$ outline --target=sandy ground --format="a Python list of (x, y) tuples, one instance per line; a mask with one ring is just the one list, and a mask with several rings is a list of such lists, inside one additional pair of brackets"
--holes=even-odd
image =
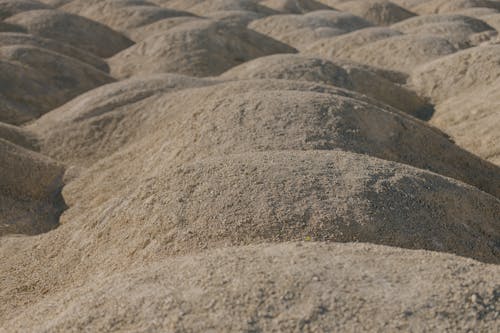
[(500, 0), (87, 0), (0, 0), (0, 332), (500, 332)]

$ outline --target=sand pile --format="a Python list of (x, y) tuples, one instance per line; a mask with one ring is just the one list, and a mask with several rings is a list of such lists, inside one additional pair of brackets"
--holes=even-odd
[[(41, 118), (29, 127), (41, 138), (42, 152), (66, 163), (82, 166), (87, 166), (101, 158), (108, 156), (129, 142), (133, 142), (135, 137), (134, 133), (141, 128), (136, 123), (146, 116), (142, 111), (163, 92), (173, 91), (191, 87), (209, 85), (213, 81), (171, 74), (160, 74), (144, 77), (137, 77), (104, 86), (82, 95), (72, 101)], [(54, 124), (60, 124), (57, 128)]]
[(427, 102), (412, 91), (391, 81), (382, 75), (379, 70), (353, 63), (334, 63), (325, 59), (289, 54), (285, 55), (275, 55), (258, 58), (235, 67), (224, 73), (221, 77), (229, 79), (275, 79), (302, 80), (328, 84), (356, 91), (413, 115), (425, 118), (430, 108)]
[(464, 9), (473, 8), (491, 8), (495, 9), (500, 10), (500, 1), (496, 0), (453, 0), (455, 1), (441, 0), (433, 1), (425, 0), (420, 4), (417, 3), (413, 10), (418, 13), (421, 14), (447, 13), (459, 11)]
[(59, 332), (76, 331), (133, 332), (169, 331), (178, 332), (340, 331), (344, 332), (403, 331), (495, 332), (500, 330), (500, 179), (498, 10), (499, 0), (434, 1), (418, 0), (90, 0), (0, 1), (0, 277), (0, 328), (0, 332)]
[(55, 10), (31, 10), (20, 13), (7, 19), (6, 22), (19, 25), (24, 28), (31, 34), (38, 36), (52, 39), (69, 44), (77, 48), (80, 48), (101, 57), (109, 57), (131, 45), (133, 43), (122, 35), (108, 27), (97, 22), (89, 20), (83, 17)]
[[(59, 216), (65, 207), (64, 202), (60, 194), (64, 169), (58, 164), (50, 159), (0, 138), (0, 154), (2, 161), (2, 167), (0, 173), (0, 237), (10, 233), (21, 234), (36, 234), (48, 231), (57, 225)], [(23, 138), (21, 132), (13, 133), (12, 129), (9, 133), (5, 133), (6, 129), (2, 125), (0, 134), (10, 134), (11, 138), (26, 145), (28, 138)], [(18, 136), (12, 138), (13, 134)]]
[(22, 28), (18, 26), (0, 21), (0, 33), (7, 32), (18, 32), (23, 33), (21, 32), (26, 32), (25, 29)]
[[(170, 144), (178, 153), (174, 155), (177, 161), (187, 161), (201, 154), (205, 155), (236, 153), (252, 150), (315, 149), (342, 149), (367, 154), (432, 170), (473, 184), (490, 193), (498, 195), (499, 181), (494, 176), (498, 169), (478, 159), (455, 146), (441, 133), (396, 110), (392, 111), (362, 101), (355, 95), (327, 89), (322, 92), (310, 92), (315, 86), (284, 81), (241, 81), (153, 96), (130, 105), (122, 111), (120, 105), (102, 108), (96, 112), (91, 106), (84, 117), (73, 116), (74, 112), (64, 107), (41, 119), (40, 126), (36, 123), (31, 127), (52, 144), (45, 144), (43, 149), (51, 156), (64, 160), (78, 158), (80, 148), (91, 146), (95, 154), (107, 153), (123, 146), (124, 142), (133, 142), (135, 138), (146, 138), (143, 142), (165, 142), (161, 145)], [(67, 113), (70, 126), (67, 130), (59, 120)], [(156, 130), (162, 138), (150, 139)], [(174, 139), (179, 141), (180, 146), (174, 145)], [(436, 144), (429, 145), (429, 140), (435, 140)], [(100, 128), (97, 134), (94, 128)]]
[(321, 3), (320, 1), (310, 0), (265, 0), (260, 2), (261, 4), (278, 11), (283, 13), (294, 14), (301, 14), (313, 11), (322, 10), (333, 10), (333, 8)]
[(338, 35), (371, 26), (369, 22), (357, 16), (348, 13), (329, 10), (320, 10), (301, 15), (292, 14), (286, 15), (273, 15), (253, 22), (249, 24), (250, 28), (283, 42), (299, 48), (319, 39)]
[(208, 13), (220, 11), (249, 11), (267, 15), (278, 14), (279, 12), (263, 5), (259, 4), (260, 0), (187, 0), (154, 0), (153, 2), (165, 7), (174, 9), (185, 10), (198, 15), (205, 15)]
[(264, 35), (242, 27), (230, 26), (234, 29), (229, 29), (224, 23), (210, 20), (198, 20), (185, 23), (161, 33), (156, 34), (119, 53), (109, 60), (113, 76), (124, 78), (139, 74), (151, 74), (168, 72), (196, 76), (207, 76), (220, 74), (227, 69), (254, 58), (276, 53), (291, 53), (296, 52), (293, 48)]
[(0, 116), (0, 121), (15, 124), (20, 124), (38, 117), (42, 114), (58, 106), (84, 92), (93, 88), (114, 81), (111, 77), (96, 68), (69, 57), (40, 48), (32, 46), (16, 45), (0, 47), (0, 64), (2, 71), (0, 78), (0, 105), (2, 105), (2, 112)]
[(492, 27), (496, 29), (498, 31), (500, 28), (500, 13), (495, 13), (497, 14), (492, 14), (482, 17), (483, 22), (484, 21)]
[[(421, 94), (430, 97), (436, 104), (465, 91), (476, 88), (489, 86), (500, 77), (500, 45), (492, 45), (467, 49), (446, 57), (441, 58), (423, 65), (415, 70), (411, 77), (411, 83)], [(437, 81), (442, 84), (437, 85), (431, 83)]]
[(25, 0), (0, 0), (0, 19), (4, 20), (5, 19), (16, 14), (26, 11), (42, 9), (49, 9), (50, 7), (44, 4), (37, 1)]
[[(401, 165), (363, 156), (341, 152), (291, 151), (230, 155), (224, 157), (204, 159), (170, 168), (166, 167), (169, 157), (156, 153), (155, 159), (162, 160), (161, 167), (146, 167), (143, 162), (133, 158), (134, 151), (144, 150), (143, 146), (127, 149), (130, 164), (134, 169), (128, 171), (122, 166), (109, 170), (110, 160), (102, 161), (65, 188), (65, 197), (71, 207), (62, 218), (62, 223), (84, 226), (103, 219), (107, 223), (94, 227), (101, 233), (100, 246), (103, 252), (108, 248), (117, 247), (133, 251), (135, 245), (130, 236), (139, 231), (148, 234), (151, 245), (143, 252), (155, 251), (156, 246), (161, 246), (164, 253), (188, 253), (198, 249), (253, 243), (261, 240), (272, 241), (300, 240), (308, 237), (320, 241), (359, 241), (413, 248), (422, 248), (455, 253), (490, 262), (497, 262), (499, 233), (495, 232), (500, 210), (499, 200), (478, 190), (450, 180)], [(99, 197), (91, 196), (96, 188), (102, 188)], [(112, 163), (123, 160), (126, 156), (114, 156)]]
[[(437, 253), (404, 250), (371, 245), (352, 244), (287, 243), (278, 245), (263, 245), (217, 250), (198, 255), (168, 259), (156, 265), (141, 266), (126, 272), (94, 277), (82, 285), (52, 296), (45, 303), (35, 304), (24, 309), (17, 318), (5, 323), (5, 331), (19, 331), (30, 330), (36, 326), (40, 331), (65, 332), (82, 329), (94, 331), (213, 331), (224, 332), (271, 331), (329, 331), (424, 330), (451, 331), (474, 330), (492, 332), (498, 328), (495, 310), (498, 306), (498, 286), (494, 282), (500, 273), (498, 266), (480, 264), (470, 260)], [(421, 318), (436, 318), (425, 321)]]
[(397, 35), (392, 37), (380, 39), (354, 48), (348, 47), (337, 54), (339, 58), (346, 59), (388, 69), (406, 72), (418, 65), (423, 64), (446, 55), (456, 52), (456, 48), (446, 39), (441, 37), (414, 35)]
[(29, 150), (39, 151), (39, 144), (37, 139), (35, 135), (29, 131), (20, 127), (15, 126), (0, 122), (0, 138), (25, 148)]
[(473, 152), (479, 156), (500, 166), (500, 131), (498, 131), (498, 119), (500, 116), (499, 108), (500, 98), (499, 94), (500, 84), (500, 79), (498, 79), (486, 87), (481, 85), (476, 89), (470, 90), (454, 96), (439, 104), (431, 123), (441, 128), (451, 135), (457, 144)]
[(372, 27), (368, 28), (360, 29), (350, 33), (344, 34), (334, 38), (322, 38), (315, 42), (310, 44), (301, 51), (307, 54), (315, 54), (322, 57), (332, 59), (345, 58), (347, 57), (342, 55), (348, 55), (353, 52), (353, 50), (373, 42), (396, 36), (402, 36), (401, 32), (385, 27)]
[(80, 15), (90, 19), (104, 24), (120, 32), (127, 33), (132, 29), (151, 24), (161, 20), (174, 17), (193, 16), (193, 14), (187, 12), (154, 6), (145, 1), (130, 0), (128, 1), (116, 1), (110, 0), (89, 2), (88, 0), (80, 0), (78, 1), (73, 1), (61, 7), (60, 9), (71, 13)]
[(414, 34), (432, 36), (437, 36), (445, 38), (456, 47), (460, 49), (470, 47), (486, 40), (492, 38), (498, 34), (493, 28), (481, 20), (461, 15), (428, 15), (413, 18), (391, 26), (394, 29), (409, 34)]
[(70, 57), (92, 66), (104, 72), (109, 72), (109, 67), (105, 61), (99, 57), (81, 49), (69, 45), (52, 39), (48, 39), (24, 33), (0, 33), (0, 47), (20, 45), (31, 46), (44, 49)]
[(349, 1), (340, 3), (336, 5), (338, 9), (349, 12), (364, 18), (369, 21), (377, 25), (388, 25), (414, 17), (416, 14), (389, 1), (385, 0), (376, 0), (360, 1), (354, 0), (356, 1)]

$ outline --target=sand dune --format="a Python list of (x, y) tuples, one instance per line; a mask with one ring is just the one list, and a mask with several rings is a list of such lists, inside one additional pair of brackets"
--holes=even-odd
[(0, 0), (0, 332), (397, 332), (499, 332), (500, 258), (500, 0)]

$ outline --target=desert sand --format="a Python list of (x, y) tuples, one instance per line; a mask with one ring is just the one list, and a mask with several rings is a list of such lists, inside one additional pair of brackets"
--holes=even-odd
[(0, 332), (500, 332), (500, 0), (0, 0)]

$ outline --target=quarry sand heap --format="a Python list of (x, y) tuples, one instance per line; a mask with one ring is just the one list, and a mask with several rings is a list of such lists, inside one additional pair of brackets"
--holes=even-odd
[(498, 40), (500, 0), (298, 0), (46, 0), (0, 1), (0, 332), (268, 332), (362, 332), (385, 331), (500, 332), (500, 55)]

